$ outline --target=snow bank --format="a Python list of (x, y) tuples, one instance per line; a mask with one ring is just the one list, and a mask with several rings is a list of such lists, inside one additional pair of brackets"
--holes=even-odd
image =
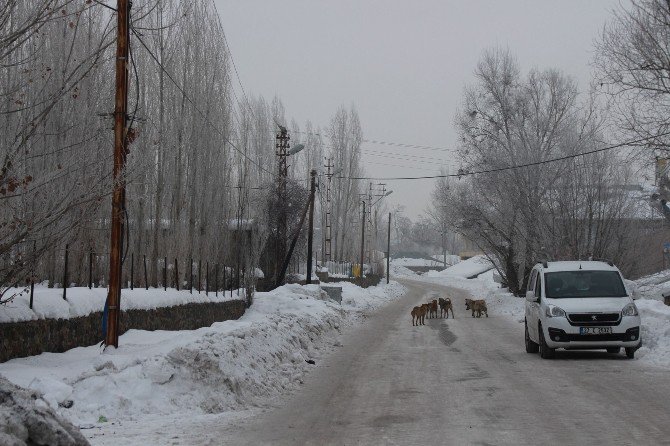
[(397, 258), (395, 259), (391, 259), (390, 263), (394, 265), (401, 266), (406, 266), (404, 267), (413, 266), (419, 267), (430, 266), (440, 267), (444, 264), (440, 261), (420, 258)]
[(636, 303), (642, 319), (641, 336), (643, 344), (641, 348), (637, 351), (636, 355), (641, 361), (666, 367), (670, 366), (670, 307), (657, 300), (649, 299), (638, 299)]
[[(253, 305), (240, 320), (216, 323), (209, 327), (196, 330), (175, 332), (130, 330), (120, 338), (120, 347), (103, 352), (96, 346), (76, 348), (64, 353), (46, 353), (36, 356), (12, 360), (0, 365), (0, 373), (16, 384), (41, 391), (49, 405), (60, 414), (82, 426), (93, 425), (102, 417), (107, 420), (134, 419), (148, 415), (172, 415), (182, 413), (186, 416), (244, 409), (265, 404), (272, 398), (297, 387), (312, 365), (307, 360), (318, 360), (323, 353), (333, 347), (342, 328), (351, 324), (363, 311), (373, 309), (403, 294), (405, 288), (394, 282), (388, 285), (362, 289), (350, 283), (343, 283), (343, 305), (333, 303), (317, 285), (287, 285), (268, 293), (257, 293)], [(64, 401), (72, 401), (72, 408), (60, 407)]]
[(56, 446), (69, 446), (88, 445), (89, 443), (73, 425), (56, 414), (40, 396), (39, 393), (27, 391), (14, 385), (0, 376), (0, 445), (27, 445), (40, 444)]
[(490, 270), (494, 267), (489, 260), (482, 254), (460, 262), (442, 271), (432, 271), (425, 274), (429, 277), (434, 277), (455, 276), (467, 278), (476, 276)]
[[(94, 312), (99, 312), (103, 311), (107, 293), (107, 288), (98, 288), (76, 287), (67, 289), (67, 301), (62, 298), (63, 290), (39, 285), (35, 285), (33, 309), (29, 309), (29, 293), (24, 293), (16, 297), (9, 303), (5, 305), (0, 305), (0, 323), (32, 320), (50, 318), (69, 318), (86, 316)], [(212, 291), (206, 296), (203, 290), (200, 294), (194, 290), (192, 295), (188, 290), (179, 291), (168, 288), (167, 292), (160, 288), (135, 288), (134, 290), (126, 289), (122, 290), (121, 301), (122, 310), (133, 309), (141, 309), (145, 310), (191, 303), (219, 302), (238, 298), (235, 290), (231, 298), (229, 290), (224, 297), (220, 291), (217, 298)], [(10, 289), (7, 295), (11, 295), (15, 291), (20, 293), (21, 289)]]
[(394, 265), (392, 262), (390, 266), (391, 272), (391, 276), (394, 277), (409, 277), (418, 276), (418, 274), (406, 267), (401, 265)]

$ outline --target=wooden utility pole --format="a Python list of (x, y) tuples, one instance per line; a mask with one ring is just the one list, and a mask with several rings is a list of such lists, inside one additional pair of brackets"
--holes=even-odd
[(366, 214), (365, 203), (365, 198), (362, 201), (362, 208), (361, 231), (361, 238), (360, 261), (360, 278), (362, 282), (363, 276), (363, 271), (365, 247), (365, 230), (366, 222), (365, 218)]
[(316, 170), (312, 169), (310, 173), (311, 174), (310, 193), (310, 204), (309, 215), (308, 232), (307, 263), (306, 280), (306, 284), (311, 284), (312, 266), (312, 261), (313, 253), (312, 253), (314, 222), (314, 210), (316, 182), (315, 183), (316, 175)]
[(107, 298), (107, 331), (105, 337), (105, 345), (118, 347), (121, 282), (121, 276), (123, 220), (123, 212), (125, 196), (125, 181), (123, 177), (127, 152), (127, 106), (129, 39), (130, 0), (117, 0), (117, 42), (116, 61), (114, 129), (113, 185), (111, 227), (109, 292)]
[(314, 197), (310, 191), (310, 195), (302, 213), (297, 229), (293, 236), (287, 255), (283, 262), (282, 266), (276, 279), (275, 286), (277, 287), (281, 286), (284, 280), (285, 275), (290, 263), (292, 255), (298, 239), (308, 211), (310, 207), (310, 204), (314, 198)]
[(389, 213), (388, 220), (388, 224), (387, 245), (387, 253), (386, 251), (387, 263), (386, 267), (387, 269), (387, 278), (386, 282), (388, 285), (390, 278), (390, 250), (391, 228), (391, 213)]

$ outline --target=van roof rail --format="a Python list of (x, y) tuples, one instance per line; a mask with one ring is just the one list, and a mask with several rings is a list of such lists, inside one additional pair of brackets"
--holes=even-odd
[(599, 261), (605, 263), (606, 263), (610, 266), (614, 267), (612, 260), (600, 258), (595, 258), (592, 260), (597, 261)]

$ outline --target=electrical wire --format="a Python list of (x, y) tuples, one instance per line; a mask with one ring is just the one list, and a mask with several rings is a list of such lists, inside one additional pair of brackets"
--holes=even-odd
[(376, 153), (362, 150), (360, 155), (371, 157), (378, 157), (386, 159), (391, 159), (403, 161), (408, 161), (414, 163), (433, 165), (456, 165), (456, 162), (452, 161), (443, 160), (427, 161), (420, 159), (416, 159), (409, 157), (397, 156), (393, 156), (394, 154), (390, 154)]
[(115, 12), (117, 12), (117, 9), (101, 1), (97, 0), (91, 0), (95, 3), (102, 6)]
[(632, 140), (602, 148), (576, 154), (564, 156), (536, 162), (498, 168), (467, 172), (462, 170), (455, 174), (447, 174), (427, 176), (409, 177), (351, 177), (339, 176), (338, 179), (359, 180), (412, 180), (433, 179), (453, 177), (459, 178), (481, 174), (493, 173), (535, 166), (571, 159), (591, 154), (598, 153), (619, 148), (642, 143), (665, 136), (670, 135), (670, 132), (661, 134), (636, 140)]
[(268, 170), (247, 155), (234, 144), (220, 129), (212, 123), (204, 112), (202, 112), (193, 99), (188, 95), (184, 89), (172, 76), (153, 53), (142, 39), (137, 31), (131, 27), (132, 32), (154, 61), (180, 92), (193, 106), (196, 111), (201, 115), (205, 122), (211, 126), (233, 149), (261, 170), (273, 176), (274, 176), (274, 173)]
[[(457, 152), (457, 149), (434, 146), (421, 145), (415, 144), (411, 144), (387, 141), (377, 140), (362, 138), (360, 142), (371, 144), (391, 146), (397, 147), (436, 151)], [(298, 130), (297, 133), (319, 136), (325, 137), (332, 140), (332, 137), (328, 135), (320, 133), (303, 131)]]
[[(389, 157), (394, 156), (403, 157), (398, 159), (406, 159), (411, 161), (424, 162), (428, 162), (434, 165), (436, 161), (443, 164), (453, 164), (455, 160), (449, 160), (442, 158), (438, 158), (418, 155), (398, 153), (392, 152), (383, 152), (365, 149), (361, 149), (361, 153), (368, 154), (372, 156), (378, 156)], [(429, 160), (427, 161), (418, 161), (420, 160)]]
[(212, 4), (217, 17), (217, 21), (220, 29), (224, 44), (233, 65), (234, 71), (247, 106), (254, 117), (256, 116), (251, 106), (245, 90), (243, 85), (231, 50), (222, 24), (221, 17), (218, 11), (215, 0), (212, 0)]

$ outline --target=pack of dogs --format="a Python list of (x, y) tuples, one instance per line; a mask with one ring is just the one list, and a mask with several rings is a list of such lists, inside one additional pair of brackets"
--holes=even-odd
[[(449, 318), (449, 310), (453, 319), (454, 318), (453, 305), (451, 299), (447, 297), (441, 298), (414, 307), (411, 312), (413, 326), (425, 325), (425, 318), (437, 318), (439, 309), (439, 318)], [(481, 299), (477, 300), (469, 299), (465, 299), (466, 310), (471, 311), (473, 317), (480, 318), (484, 314), (488, 317), (486, 301)]]

